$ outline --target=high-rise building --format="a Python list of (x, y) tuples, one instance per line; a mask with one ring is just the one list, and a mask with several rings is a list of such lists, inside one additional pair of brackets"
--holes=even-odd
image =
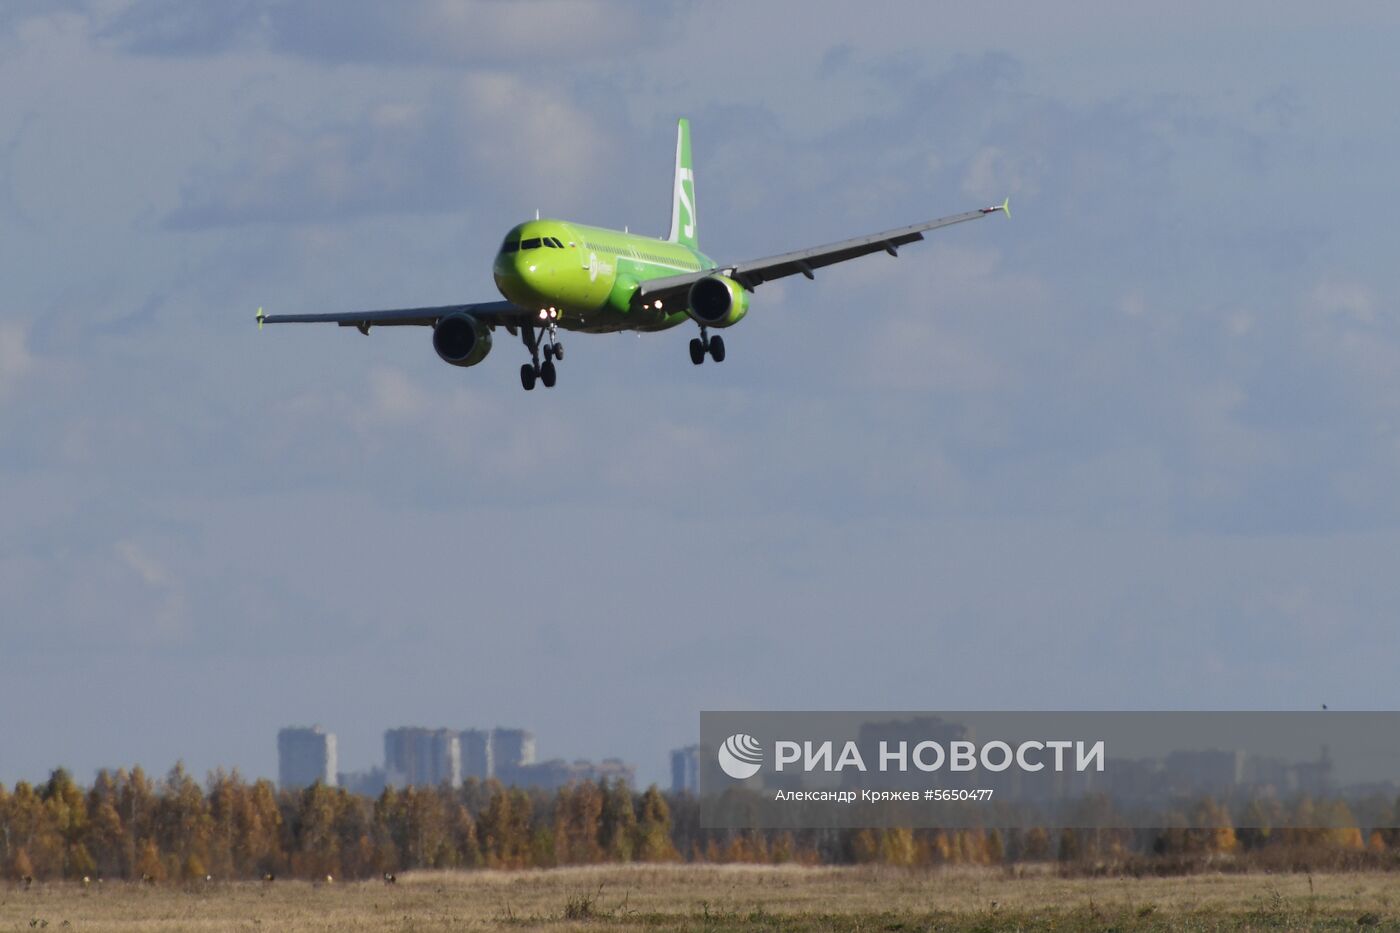
[(698, 794), (699, 750), (698, 744), (676, 749), (671, 752), (671, 792), (677, 794), (688, 793), (693, 795)]
[(501, 777), (504, 771), (536, 763), (534, 734), (524, 729), (504, 729), (499, 727), (491, 731), (490, 742), (490, 753), (494, 776)]
[(460, 740), (457, 732), (453, 730), (441, 729), (434, 731), (427, 739), (426, 757), (428, 768), (423, 784), (447, 784), (452, 787), (459, 787), (462, 782), (462, 775), (460, 755)]
[(337, 782), (337, 760), (336, 737), (318, 725), (309, 728), (301, 727), (291, 727), (280, 730), (278, 734), (279, 784), (283, 789), (292, 790), (303, 788), (319, 782), (333, 788)]
[(384, 736), (385, 758), (385, 769), (389, 783), (403, 785), (437, 785), (445, 783), (455, 787), (461, 785), (462, 775), (459, 733), (448, 729), (430, 729), (418, 727), (401, 727), (386, 731)]
[(494, 762), (492, 757), (491, 730), (469, 729), (459, 733), (462, 775), (464, 779), (471, 778), (486, 780), (495, 776)]

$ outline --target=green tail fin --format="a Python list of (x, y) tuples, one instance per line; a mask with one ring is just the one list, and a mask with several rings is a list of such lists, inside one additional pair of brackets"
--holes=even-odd
[(678, 121), (678, 127), (671, 224), (668, 240), (698, 249), (695, 202), (694, 176), (691, 158), (690, 130), (688, 120), (683, 118)]

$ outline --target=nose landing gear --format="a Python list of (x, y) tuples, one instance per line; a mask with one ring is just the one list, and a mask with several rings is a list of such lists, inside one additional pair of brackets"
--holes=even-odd
[(693, 364), (698, 365), (702, 364), (707, 353), (716, 363), (723, 362), (725, 358), (725, 346), (722, 336), (718, 335), (710, 337), (706, 328), (702, 327), (700, 337), (691, 339), (689, 347), (690, 357)]

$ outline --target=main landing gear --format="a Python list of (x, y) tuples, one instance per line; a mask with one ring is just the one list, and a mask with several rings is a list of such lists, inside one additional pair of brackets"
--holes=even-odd
[[(526, 326), (521, 330), (522, 341), (531, 352), (532, 362), (523, 364), (520, 371), (522, 387), (528, 392), (534, 388), (537, 380), (547, 388), (554, 388), (557, 378), (556, 361), (563, 361), (564, 349), (557, 336), (557, 325), (551, 322), (537, 334), (534, 326)], [(543, 354), (543, 362), (539, 359)], [(546, 332), (549, 337), (545, 340)]]
[(701, 327), (701, 337), (691, 339), (689, 347), (690, 357), (693, 364), (698, 365), (702, 364), (707, 353), (716, 363), (723, 362), (725, 358), (725, 345), (722, 337), (718, 334), (710, 338), (705, 327)]

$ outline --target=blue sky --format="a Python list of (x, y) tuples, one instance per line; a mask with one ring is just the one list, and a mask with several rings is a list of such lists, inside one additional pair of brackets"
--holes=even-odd
[[(1394, 708), (1400, 453), (1400, 332), (1395, 311), (1396, 12), (1389, 5), (1181, 4), (1169, 12), (1120, 4), (951, 6), (735, 3), (196, 2), (75, 0), (8, 3), (0, 13), (0, 683), (0, 782), (134, 762), (274, 774), (277, 727), (319, 721), (339, 734), (343, 766), (376, 763), (383, 729), (402, 724), (532, 727), (546, 756), (624, 756), (660, 780), (667, 748), (695, 740), (701, 708)], [(438, 362), (425, 332), (253, 327), (252, 313), (409, 306), (494, 298), (488, 263), (503, 231), (535, 212), (662, 234), (668, 215), (674, 118), (692, 119), (702, 246), (719, 259), (749, 258), (1012, 199), (1014, 215), (934, 233), (927, 244), (760, 288), (722, 366), (691, 367), (682, 334), (573, 337), (555, 391), (521, 393), (515, 371), (524, 352), (506, 339), (474, 370)]]

